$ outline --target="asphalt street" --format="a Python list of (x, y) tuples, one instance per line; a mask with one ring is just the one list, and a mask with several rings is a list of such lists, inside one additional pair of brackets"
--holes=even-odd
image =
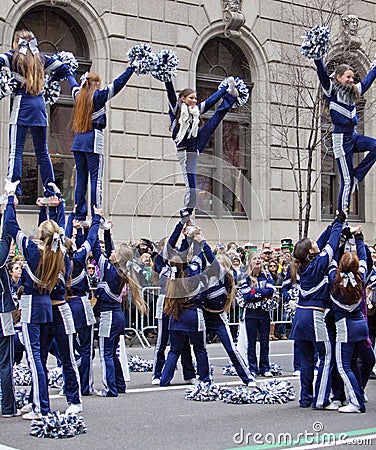
[[(151, 373), (131, 373), (131, 380), (127, 385), (127, 393), (116, 398), (85, 397), (83, 416), (88, 430), (86, 434), (63, 440), (39, 439), (29, 435), (30, 422), (20, 418), (4, 419), (0, 417), (0, 449), (75, 449), (86, 450), (103, 449), (107, 450), (128, 449), (232, 449), (246, 447), (250, 449), (283, 448), (287, 442), (289, 448), (311, 449), (332, 446), (349, 449), (349, 445), (364, 448), (376, 448), (376, 380), (370, 380), (366, 391), (368, 399), (366, 414), (341, 414), (335, 411), (319, 411), (299, 408), (297, 399), (286, 404), (252, 405), (241, 405), (227, 404), (221, 401), (203, 403), (184, 400), (184, 392), (187, 387), (183, 382), (179, 368), (170, 387), (151, 386)], [(288, 341), (270, 342), (270, 359), (272, 363), (280, 364), (284, 374), (278, 378), (290, 380), (299, 395), (299, 379), (292, 375), (292, 342)], [(216, 343), (208, 345), (210, 361), (214, 368), (214, 381), (221, 384), (242, 385), (238, 377), (222, 376), (222, 369), (229, 361), (221, 345)], [(51, 389), (51, 409), (64, 411), (67, 406), (65, 397), (58, 395), (58, 390)], [(143, 349), (139, 347), (130, 347), (127, 355), (137, 355), (146, 359), (152, 359), (154, 349)], [(95, 360), (95, 388), (101, 389), (101, 373), (98, 356)], [(257, 382), (265, 382), (266, 378), (258, 377)], [(340, 439), (348, 439), (344, 444)], [(325, 444), (318, 444), (323, 439)]]

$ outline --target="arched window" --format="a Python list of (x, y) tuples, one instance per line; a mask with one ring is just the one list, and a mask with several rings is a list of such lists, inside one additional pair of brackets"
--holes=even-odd
[[(197, 173), (197, 185), (198, 191), (197, 214), (210, 214), (218, 217), (231, 214), (243, 214), (245, 210), (245, 203), (250, 200), (245, 198), (245, 181), (249, 179), (250, 167), (250, 138), (251, 100), (243, 108), (231, 109), (215, 132), (205, 151), (200, 157)], [(231, 40), (220, 38), (212, 38), (203, 48), (198, 59), (196, 74), (196, 84), (199, 101), (209, 96), (218, 88), (218, 84), (226, 77), (231, 75), (238, 76), (244, 80), (251, 91), (253, 86), (248, 62), (242, 50)], [(210, 111), (203, 118), (209, 118), (214, 112)]]
[[(335, 160), (332, 148), (332, 127), (329, 112), (325, 108), (322, 114), (321, 131), (322, 138), (321, 153), (321, 215), (322, 219), (332, 219), (335, 214), (337, 207), (341, 181), (336, 160)], [(350, 218), (357, 220), (364, 220), (364, 190), (363, 183), (360, 183), (359, 190), (354, 192), (351, 197), (350, 210)], [(345, 63), (349, 65), (349, 61), (355, 72), (355, 84), (362, 80), (365, 75), (364, 71), (357, 62), (348, 58), (338, 57), (331, 60), (327, 65), (328, 73), (332, 73), (338, 65)], [(358, 134), (364, 134), (364, 120), (365, 100), (362, 96), (360, 101), (357, 105), (357, 113), (359, 120), (356, 130)], [(354, 154), (354, 168), (363, 159), (364, 154)]]
[[(64, 50), (72, 52), (77, 58), (79, 66), (76, 76), (78, 77), (90, 68), (91, 64), (89, 57), (88, 45), (83, 31), (75, 19), (61, 9), (45, 6), (38, 6), (27, 12), (15, 29), (28, 29), (32, 31), (38, 40), (40, 51), (48, 55)], [(68, 82), (64, 81), (61, 84), (61, 94), (58, 102), (48, 108), (49, 112), (48, 143), (49, 151), (53, 165), (57, 184), (61, 189), (68, 206), (74, 206), (74, 190), (75, 176), (74, 161), (71, 149), (73, 141), (73, 133), (70, 128), (73, 101), (71, 97)], [(21, 203), (25, 205), (34, 205), (38, 195), (42, 190), (38, 167), (33, 147), (30, 132), (25, 143), (23, 157), (23, 168), (22, 179), (23, 197)]]

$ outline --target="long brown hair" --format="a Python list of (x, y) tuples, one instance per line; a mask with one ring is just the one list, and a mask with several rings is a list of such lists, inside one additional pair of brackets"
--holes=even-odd
[(38, 95), (42, 92), (44, 85), (44, 64), (39, 53), (33, 54), (28, 47), (25, 55), (19, 52), (19, 38), (25, 39), (28, 42), (35, 37), (32, 32), (24, 29), (15, 32), (13, 43), (13, 50), (15, 50), (14, 56), (12, 60), (12, 70), (20, 74), (24, 78), (24, 82), (20, 84), (25, 87), (26, 92), (31, 95)]
[(180, 313), (190, 306), (189, 299), (190, 291), (190, 287), (186, 273), (187, 263), (183, 261), (181, 257), (175, 254), (170, 261), (170, 266), (174, 271), (176, 267), (175, 279), (169, 279), (166, 286), (166, 295), (164, 307), (164, 311), (167, 315), (171, 316), (176, 320), (178, 320)]
[(126, 244), (121, 244), (115, 251), (116, 259), (116, 263), (113, 264), (117, 270), (118, 274), (122, 280), (122, 284), (121, 288), (123, 288), (126, 283), (129, 287), (131, 292), (132, 297), (132, 301), (135, 305), (141, 314), (146, 314), (148, 310), (148, 307), (141, 295), (140, 286), (137, 276), (136, 272), (131, 264), (129, 268), (127, 263), (133, 260), (133, 251), (131, 247)]
[[(359, 258), (354, 254), (346, 251), (343, 255), (339, 263), (331, 289), (332, 294), (342, 303), (346, 305), (352, 305), (357, 303), (362, 298), (363, 288), (362, 280), (359, 271)], [(351, 283), (349, 279), (345, 288), (344, 283), (344, 279), (352, 272), (356, 282), (355, 287)]]
[(228, 313), (235, 299), (235, 282), (234, 277), (232, 271), (232, 263), (230, 258), (225, 254), (220, 254), (217, 258), (222, 267), (227, 271), (224, 277), (224, 284), (226, 288), (226, 301), (224, 307), (224, 311)]
[(52, 250), (53, 239), (55, 233), (58, 234), (60, 240), (60, 229), (57, 223), (52, 220), (46, 220), (39, 225), (38, 232), (38, 240), (36, 240), (41, 254), (40, 260), (36, 272), (36, 276), (39, 278), (38, 289), (40, 293), (51, 292), (58, 282), (59, 276), (60, 274), (65, 275), (65, 266), (63, 249), (59, 244), (56, 252)]
[(290, 272), (292, 283), (295, 284), (297, 283), (298, 276), (305, 267), (311, 262), (309, 250), (312, 249), (312, 240), (306, 237), (302, 239), (295, 244), (293, 254), (293, 258), (290, 267)]
[[(192, 93), (196, 93), (196, 91), (190, 88), (185, 88), (179, 93), (178, 97), (178, 101), (176, 115), (177, 126), (179, 126), (179, 121), (181, 113), (181, 108), (183, 101), (183, 97), (185, 97), (191, 94)], [(200, 115), (200, 125), (202, 124), (202, 120)]]
[(93, 96), (94, 98), (94, 94), (101, 82), (101, 78), (98, 74), (94, 73), (89, 73), (86, 80), (83, 85), (75, 100), (74, 112), (73, 121), (73, 131), (76, 133), (83, 133), (88, 132), (92, 130)]

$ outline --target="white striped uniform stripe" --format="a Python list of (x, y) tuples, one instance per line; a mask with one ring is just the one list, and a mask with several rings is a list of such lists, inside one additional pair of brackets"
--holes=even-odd
[(359, 408), (359, 403), (352, 385), (350, 380), (344, 369), (342, 359), (342, 343), (340, 342), (336, 342), (336, 354), (335, 354), (337, 366), (338, 371), (344, 383), (347, 393), (349, 397), (349, 401), (354, 405)]

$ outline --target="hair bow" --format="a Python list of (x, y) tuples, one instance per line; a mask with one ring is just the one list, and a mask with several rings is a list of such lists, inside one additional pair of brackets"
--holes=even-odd
[(132, 260), (128, 260), (126, 264), (126, 271), (127, 269), (129, 272), (132, 267), (134, 271), (135, 270), (136, 273), (138, 273), (142, 270), (140, 266), (134, 261)]
[(169, 277), (171, 280), (175, 280), (176, 275), (177, 271), (177, 267), (176, 266), (172, 266), (171, 269), (169, 276)]
[(90, 72), (85, 72), (80, 78), (81, 83), (80, 85), (80, 89), (82, 88), (88, 79), (89, 73)]
[(56, 253), (59, 247), (63, 254), (67, 253), (64, 245), (64, 237), (63, 235), (56, 232), (55, 231), (52, 238), (52, 242), (51, 249), (54, 253)]
[(342, 283), (345, 288), (347, 287), (349, 281), (354, 288), (357, 284), (353, 272), (341, 272), (340, 275), (343, 280), (343, 282)]
[(39, 52), (37, 39), (35, 37), (27, 41), (27, 40), (23, 38), (19, 38), (18, 43), (18, 50), (20, 54), (26, 55), (29, 48), (33, 55), (33, 56)]

